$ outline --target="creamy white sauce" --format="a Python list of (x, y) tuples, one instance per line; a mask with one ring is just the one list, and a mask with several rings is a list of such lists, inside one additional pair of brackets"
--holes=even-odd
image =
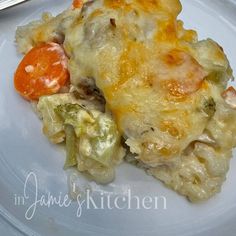
[(34, 66), (30, 65), (29, 65), (25, 67), (25, 71), (28, 73), (32, 73), (34, 70)]

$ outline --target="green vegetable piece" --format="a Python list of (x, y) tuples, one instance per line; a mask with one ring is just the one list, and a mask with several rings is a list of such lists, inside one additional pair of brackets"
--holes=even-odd
[(55, 112), (63, 121), (65, 125), (68, 124), (74, 127), (75, 132), (77, 137), (81, 137), (79, 136), (83, 133), (87, 123), (94, 123), (94, 120), (88, 112), (88, 111), (78, 104), (62, 104), (64, 105), (59, 105), (55, 110)]
[(64, 169), (68, 169), (69, 168), (77, 165), (77, 160), (76, 143), (76, 137), (73, 126), (69, 125), (65, 125), (66, 143), (66, 161), (64, 167)]
[(120, 140), (119, 137), (117, 129), (113, 121), (107, 117), (103, 115), (98, 117), (96, 121), (98, 126), (98, 131), (99, 135), (97, 137), (91, 138), (90, 139), (90, 144), (92, 147), (93, 152), (92, 150), (91, 158), (92, 158), (97, 161), (106, 166), (110, 166), (111, 158), (118, 149), (119, 145), (118, 145)]
[(48, 137), (51, 142), (56, 143), (61, 143), (65, 140), (64, 126), (63, 122), (60, 118), (55, 112), (55, 108), (59, 105), (62, 105), (68, 103), (74, 102), (74, 101), (73, 97), (69, 94), (54, 94), (56, 95), (46, 96), (40, 97), (37, 107), (37, 109), (39, 113), (43, 120), (43, 130), (44, 134)]
[(78, 148), (79, 152), (79, 156), (82, 158), (89, 158), (95, 160), (104, 166), (110, 166), (112, 163), (112, 159), (114, 155), (118, 152), (120, 145), (120, 137), (116, 126), (113, 120), (107, 115), (98, 111), (94, 110), (87, 111), (87, 110), (78, 104), (63, 104), (65, 105), (60, 105), (55, 109), (55, 113), (61, 118), (65, 125), (69, 125), (73, 127), (75, 132), (76, 138), (79, 139), (79, 144)]

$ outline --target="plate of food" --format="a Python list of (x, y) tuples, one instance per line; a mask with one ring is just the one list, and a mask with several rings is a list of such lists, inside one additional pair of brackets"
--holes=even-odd
[(236, 215), (235, 169), (236, 125), (236, 94), (234, 78), (236, 67), (236, 2), (232, 0), (193, 0), (82, 0), (67, 1), (61, 0), (28, 1), (21, 5), (0, 12), (0, 67), (1, 75), (0, 98), (0, 185), (1, 189), (0, 208), (2, 228), (10, 235), (162, 235), (234, 235)]

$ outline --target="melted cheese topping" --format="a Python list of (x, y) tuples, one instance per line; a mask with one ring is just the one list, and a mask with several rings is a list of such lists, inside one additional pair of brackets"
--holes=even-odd
[[(70, 56), (71, 80), (74, 85), (80, 84), (83, 79), (94, 78), (98, 87), (103, 93), (107, 103), (107, 107), (112, 113), (123, 135), (139, 142), (141, 146), (146, 143), (141, 149), (143, 153), (138, 153), (143, 161), (148, 152), (157, 157), (151, 161), (158, 163), (163, 156), (169, 157), (176, 157), (188, 144), (190, 140), (200, 135), (207, 121), (206, 117), (197, 111), (199, 104), (198, 96), (207, 96), (209, 89), (201, 89), (204, 79), (208, 74), (190, 53), (191, 48), (189, 43), (196, 41), (196, 32), (184, 30), (182, 23), (176, 19), (181, 9), (179, 1), (150, 0), (146, 1), (106, 0), (102, 1), (96, 1), (87, 8), (82, 9), (83, 20), (77, 24), (74, 23), (72, 28), (67, 33), (64, 45)], [(163, 123), (174, 123), (172, 130), (180, 134), (175, 136), (164, 129), (160, 129)], [(191, 122), (194, 118), (199, 125), (194, 126)], [(154, 132), (145, 132), (151, 128), (155, 128)], [(115, 26), (111, 24), (110, 19), (115, 20)], [(73, 68), (78, 64), (79, 71)]]

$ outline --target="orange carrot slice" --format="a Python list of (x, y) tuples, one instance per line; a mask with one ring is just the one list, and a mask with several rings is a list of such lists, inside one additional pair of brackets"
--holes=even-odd
[(232, 87), (230, 87), (222, 93), (222, 97), (223, 97), (225, 101), (231, 108), (236, 109), (236, 89), (235, 91), (234, 87), (230, 86)]
[(81, 8), (83, 5), (83, 0), (74, 0), (72, 5), (73, 5), (74, 8)]
[(38, 100), (39, 97), (45, 95), (49, 95), (57, 93), (60, 89), (69, 79), (69, 73), (67, 67), (67, 59), (63, 49), (59, 44), (54, 43), (45, 43), (41, 45), (35, 47), (28, 52), (20, 63), (15, 73), (14, 82), (15, 88), (19, 94), (28, 100)]

